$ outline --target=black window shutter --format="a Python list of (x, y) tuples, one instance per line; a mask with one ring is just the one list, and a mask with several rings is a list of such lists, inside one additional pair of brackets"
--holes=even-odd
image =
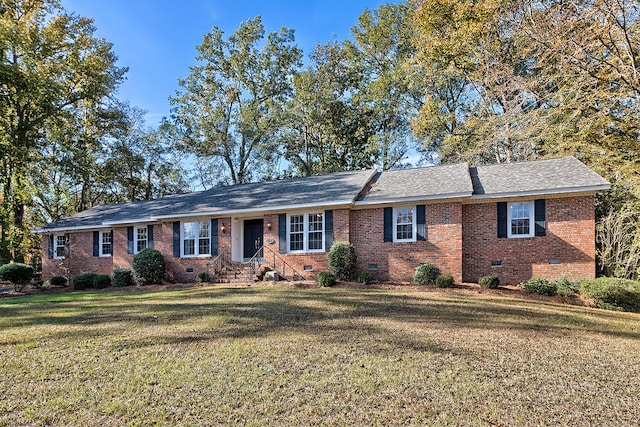
[(328, 252), (333, 244), (333, 210), (326, 210), (324, 213), (325, 225), (324, 223), (325, 229), (324, 231), (325, 235), (325, 251)]
[(147, 228), (147, 247), (152, 248), (153, 248), (153, 243), (154, 237), (153, 233), (154, 229), (153, 225), (148, 225)]
[(210, 244), (211, 251), (211, 255), (213, 256), (217, 256), (218, 254), (218, 219), (211, 219), (211, 246)]
[(127, 229), (127, 253), (130, 254), (134, 253), (134, 227), (132, 226), (128, 226)]
[(535, 221), (535, 236), (546, 236), (546, 206), (545, 199), (538, 199), (534, 201), (535, 207), (535, 215), (534, 217)]
[(287, 219), (286, 214), (279, 214), (278, 221), (278, 226), (279, 248), (279, 253), (287, 253), (287, 236), (286, 223)]
[(497, 238), (507, 238), (507, 202), (497, 202)]
[(416, 208), (416, 213), (417, 235), (417, 240), (422, 241), (426, 241), (426, 205), (417, 205)]
[(180, 228), (181, 226), (180, 221), (176, 221), (174, 222), (173, 223), (173, 254), (175, 258), (179, 258), (180, 256)]
[(111, 244), (109, 252), (110, 255), (113, 255), (114, 247), (114, 234), (112, 229), (110, 232), (110, 238)]
[(393, 242), (393, 208), (387, 206), (384, 210), (384, 242)]
[(94, 231), (93, 234), (93, 256), (99, 256), (99, 247), (100, 243), (99, 238), (100, 240), (99, 231)]
[(47, 254), (48, 258), (51, 259), (54, 257), (54, 236), (55, 235), (51, 234), (48, 240), (49, 242)]

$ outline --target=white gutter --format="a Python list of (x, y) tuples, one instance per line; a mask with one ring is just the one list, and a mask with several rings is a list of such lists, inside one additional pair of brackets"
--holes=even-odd
[(385, 204), (394, 204), (410, 202), (415, 202), (429, 200), (450, 199), (463, 198), (467, 198), (472, 196), (472, 192), (466, 192), (462, 193), (454, 193), (438, 195), (424, 196), (419, 196), (402, 198), (386, 199), (379, 199), (356, 201), (353, 205), (358, 206), (378, 205)]
[(38, 234), (74, 231), (98, 230), (112, 227), (105, 225), (100, 225), (95, 225), (79, 226), (67, 227), (45, 228), (40, 228), (32, 231), (33, 233)]
[(480, 195), (472, 195), (470, 199), (474, 200), (504, 198), (510, 198), (519, 197), (534, 196), (551, 195), (572, 193), (595, 192), (609, 190), (612, 186), (609, 184), (602, 184), (602, 185), (586, 187), (576, 187), (564, 188), (549, 190), (537, 190), (503, 193), (495, 193)]
[(149, 222), (155, 222), (156, 220), (152, 217), (147, 217), (145, 218), (131, 219), (112, 221), (106, 221), (102, 223), (102, 224), (111, 226), (116, 225), (135, 224)]

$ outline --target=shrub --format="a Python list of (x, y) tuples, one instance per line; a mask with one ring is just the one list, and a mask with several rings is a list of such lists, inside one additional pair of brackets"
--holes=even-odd
[(49, 282), (51, 286), (56, 287), (62, 287), (66, 286), (68, 281), (66, 277), (60, 276), (55, 276), (51, 278)]
[(355, 277), (356, 261), (356, 255), (354, 246), (350, 242), (336, 241), (331, 246), (328, 256), (329, 265), (331, 270), (339, 280), (350, 280)]
[(133, 263), (134, 278), (136, 283), (143, 285), (147, 285), (157, 283), (161, 283), (165, 273), (165, 266), (163, 256), (158, 250), (150, 248), (145, 248), (134, 256)]
[(358, 276), (358, 282), (362, 283), (366, 285), (370, 284), (372, 282), (373, 278), (373, 277), (369, 272), (365, 271), (363, 272), (361, 272)]
[(551, 296), (555, 294), (557, 290), (557, 286), (556, 283), (543, 278), (531, 278), (526, 282), (521, 285), (527, 292), (532, 293), (538, 293), (536, 294)]
[(109, 287), (111, 284), (111, 278), (107, 275), (106, 275), (99, 274), (94, 277), (92, 286), (96, 289), (103, 289)]
[(84, 290), (93, 286), (93, 281), (96, 275), (95, 273), (87, 272), (83, 272), (74, 277), (72, 281), (73, 283), (73, 288), (76, 290)]
[(490, 275), (488, 276), (484, 276), (479, 279), (478, 283), (482, 288), (489, 289), (497, 289), (500, 285), (500, 281), (498, 276), (496, 275)]
[(453, 287), (454, 281), (453, 277), (450, 275), (439, 275), (436, 279), (436, 286), (439, 288), (448, 288)]
[(19, 287), (22, 288), (34, 277), (34, 269), (32, 266), (20, 263), (13, 263), (0, 266), (0, 280), (7, 281), (11, 282), (18, 289)]
[(113, 271), (112, 284), (115, 287), (122, 287), (129, 286), (133, 284), (133, 277), (131, 269), (125, 268), (119, 268)]
[(582, 281), (580, 288), (580, 293), (587, 298), (592, 298), (597, 306), (601, 308), (640, 312), (640, 282), (626, 279), (616, 278), (603, 277), (596, 279)]
[(423, 285), (431, 284), (435, 284), (437, 278), (440, 274), (440, 269), (436, 265), (429, 263), (424, 263), (419, 265), (416, 269), (412, 280), (417, 283)]
[(316, 281), (320, 286), (325, 287), (331, 287), (335, 285), (336, 283), (336, 275), (331, 272), (319, 272), (316, 277)]
[(196, 282), (199, 283), (205, 282), (209, 282), (209, 277), (207, 273), (205, 272), (201, 272), (196, 275)]
[(563, 297), (571, 297), (575, 295), (579, 290), (579, 286), (580, 288), (579, 282), (573, 282), (566, 278), (567, 277), (563, 277), (556, 282), (558, 294)]

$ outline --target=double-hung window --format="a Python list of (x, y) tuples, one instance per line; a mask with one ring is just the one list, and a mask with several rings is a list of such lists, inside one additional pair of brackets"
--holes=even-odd
[(102, 257), (107, 257), (112, 255), (113, 251), (112, 231), (100, 231), (100, 247), (99, 245), (100, 250), (99, 255)]
[(54, 259), (64, 259), (68, 254), (68, 240), (66, 235), (55, 235), (53, 241), (53, 255)]
[(182, 255), (186, 257), (195, 256), (203, 256), (211, 254), (211, 236), (210, 221), (199, 221), (195, 222), (186, 222), (182, 223), (182, 236), (183, 243), (182, 245), (183, 251)]
[(324, 229), (324, 213), (305, 213), (303, 214), (293, 214), (288, 216), (288, 241), (289, 243), (288, 252), (320, 252), (324, 251), (325, 242)]
[(140, 227), (135, 227), (135, 235), (134, 239), (135, 243), (135, 253), (138, 253), (144, 249), (148, 246), (148, 226), (142, 226)]
[(412, 242), (416, 241), (416, 209), (414, 205), (410, 207), (400, 207), (394, 208), (393, 215), (393, 242)]
[(529, 201), (524, 202), (515, 202), (509, 203), (508, 210), (508, 237), (512, 238), (525, 237), (534, 237), (534, 216), (533, 202)]

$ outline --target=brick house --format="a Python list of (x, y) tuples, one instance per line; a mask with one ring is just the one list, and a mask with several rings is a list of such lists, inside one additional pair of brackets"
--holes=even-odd
[(610, 189), (610, 184), (574, 157), (475, 167), (461, 164), (379, 172), (368, 170), (214, 188), (207, 191), (169, 196), (156, 200), (95, 207), (36, 229), (42, 235), (44, 279), (58, 275), (73, 276), (83, 271), (111, 274), (115, 268), (131, 267), (134, 254), (147, 247), (157, 248), (164, 256), (169, 277), (176, 281), (193, 281), (198, 273), (221, 274), (233, 266), (260, 264), (269, 266), (285, 276), (311, 277), (328, 268), (327, 253), (333, 241), (349, 241), (356, 247), (359, 271), (368, 271), (378, 279), (399, 282), (409, 281), (417, 265), (423, 262), (434, 263), (458, 282), (474, 282), (484, 275), (497, 274), (503, 283), (515, 284), (533, 277), (577, 279), (595, 277), (595, 227), (594, 194)]

